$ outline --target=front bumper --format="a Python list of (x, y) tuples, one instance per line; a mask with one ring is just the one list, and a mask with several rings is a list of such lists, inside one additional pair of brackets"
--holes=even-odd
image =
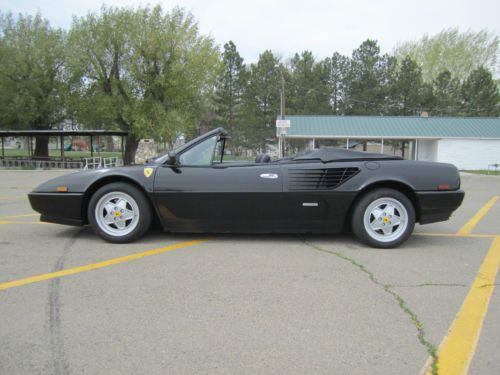
[(465, 193), (461, 190), (456, 190), (454, 191), (434, 191), (416, 192), (419, 209), (418, 216), (419, 214), (418, 220), (421, 224), (425, 224), (448, 220), (453, 212), (460, 206), (464, 198)]
[(84, 216), (82, 211), (84, 195), (83, 193), (54, 193), (32, 192), (28, 194), (28, 196), (32, 209), (41, 214), (40, 220), (46, 222), (68, 225), (81, 226), (84, 224)]

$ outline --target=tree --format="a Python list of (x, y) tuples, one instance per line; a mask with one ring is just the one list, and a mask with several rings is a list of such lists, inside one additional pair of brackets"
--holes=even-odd
[(407, 116), (416, 114), (422, 110), (424, 98), (424, 89), (421, 71), (420, 68), (408, 55), (401, 63), (397, 71), (395, 79), (390, 88), (391, 106), (389, 109), (389, 114)]
[(102, 8), (100, 15), (90, 13), (86, 17), (74, 19), (69, 37), (71, 48), (69, 61), (74, 75), (72, 93), (76, 96), (74, 112), (81, 123), (103, 127), (117, 127), (128, 132), (125, 154), (125, 164), (133, 162), (139, 140), (145, 136), (163, 140), (173, 141), (179, 133), (188, 131), (195, 126), (206, 110), (209, 102), (207, 97), (212, 94), (218, 57), (218, 53), (211, 38), (199, 34), (197, 24), (192, 15), (179, 8), (165, 13), (160, 6), (139, 8), (135, 11), (127, 8)]
[(326, 58), (322, 63), (327, 73), (326, 91), (328, 95), (330, 107), (330, 112), (337, 115), (341, 115), (344, 114), (344, 107), (348, 74), (349, 74), (350, 60), (348, 57), (344, 56), (337, 52), (334, 52), (331, 58)]
[(392, 56), (384, 55), (383, 60), (383, 68), (381, 71), (380, 87), (381, 95), (384, 98), (378, 109), (382, 115), (393, 115), (400, 110), (400, 101), (399, 94), (398, 77), (400, 74), (400, 70), (401, 66), (396, 58)]
[(275, 134), (275, 122), (280, 109), (280, 96), (281, 78), (282, 74), (286, 74), (285, 69), (280, 63), (279, 58), (275, 56), (271, 51), (267, 50), (260, 55), (257, 63), (250, 66), (248, 87), (246, 95), (246, 110), (244, 130), (244, 135), (248, 147), (264, 147), (266, 138), (272, 138)]
[(444, 69), (433, 82), (433, 89), (434, 101), (432, 111), (433, 116), (452, 116), (461, 115), (462, 110), (461, 95), (461, 83), (457, 78), (453, 78), (450, 71)]
[[(64, 49), (65, 35), (62, 30), (52, 28), (47, 20), (43, 19), (40, 13), (34, 16), (22, 15), (15, 17), (11, 14), (1, 15), (0, 44), (0, 126), (4, 128), (20, 129), (46, 130), (59, 126), (66, 116), (64, 109), (65, 88), (64, 69)], [(48, 156), (48, 137), (36, 137), (35, 156)]]
[(500, 39), (492, 32), (484, 30), (478, 32), (468, 31), (460, 33), (458, 28), (453, 28), (444, 30), (434, 36), (424, 35), (420, 40), (403, 43), (394, 49), (394, 54), (400, 61), (408, 55), (421, 66), (424, 81), (431, 82), (444, 70), (449, 70), (452, 76), (462, 81), (466, 79), (473, 70), (483, 66), (489, 68), (492, 72), (500, 73), (500, 62), (498, 58), (500, 53)]
[(479, 67), (478, 69), (474, 70), (463, 84), (462, 89), (462, 98), (464, 106), (464, 111), (466, 116), (482, 116), (495, 117), (500, 115), (500, 95), (498, 87), (494, 81), (491, 72), (483, 67)]
[(359, 46), (353, 53), (351, 61), (351, 66), (346, 81), (346, 91), (345, 108), (346, 114), (353, 115), (379, 115), (383, 113), (385, 95), (385, 71), (389, 57), (388, 55), (381, 56), (379, 47), (376, 41), (368, 39)]
[(329, 98), (327, 87), (328, 75), (329, 72), (324, 64), (316, 63), (311, 51), (305, 51), (300, 54), (295, 54), (290, 63), (290, 70), (291, 78), (287, 90), (287, 112), (295, 114), (328, 114), (330, 111)]
[(216, 119), (219, 124), (227, 129), (236, 141), (239, 141), (241, 137), (239, 135), (242, 118), (243, 102), (247, 81), (247, 72), (242, 58), (238, 52), (234, 43), (230, 41), (224, 45), (224, 51), (222, 55), (222, 62), (215, 94), (216, 112)]

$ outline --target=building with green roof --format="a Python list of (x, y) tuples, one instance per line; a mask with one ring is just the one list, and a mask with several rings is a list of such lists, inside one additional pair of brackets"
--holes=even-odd
[(429, 117), (425, 116), (407, 117), (361, 116), (298, 116), (285, 116), (290, 122), (290, 127), (286, 129), (285, 139), (290, 148), (304, 146), (311, 148), (318, 148), (322, 146), (333, 146), (398, 155), (410, 159), (445, 162), (454, 163), (459, 169), (487, 169), (493, 165), (500, 163), (500, 118), (448, 117)]

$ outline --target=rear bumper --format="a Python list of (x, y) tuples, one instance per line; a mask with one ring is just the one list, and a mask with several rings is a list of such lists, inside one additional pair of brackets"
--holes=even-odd
[(45, 193), (33, 192), (28, 194), (28, 197), (32, 208), (41, 214), (40, 221), (67, 225), (80, 226), (84, 224), (84, 220), (82, 212), (82, 206), (84, 194), (82, 193)]
[(448, 220), (453, 212), (460, 206), (464, 198), (465, 193), (461, 190), (454, 191), (436, 191), (416, 192), (419, 208), (419, 215), (418, 220), (420, 224), (424, 224)]

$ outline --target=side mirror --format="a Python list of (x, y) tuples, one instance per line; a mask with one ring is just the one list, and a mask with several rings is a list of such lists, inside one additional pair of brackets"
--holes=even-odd
[(177, 157), (176, 153), (171, 151), (171, 152), (168, 153), (168, 158), (166, 164), (175, 166), (176, 164), (177, 166)]

